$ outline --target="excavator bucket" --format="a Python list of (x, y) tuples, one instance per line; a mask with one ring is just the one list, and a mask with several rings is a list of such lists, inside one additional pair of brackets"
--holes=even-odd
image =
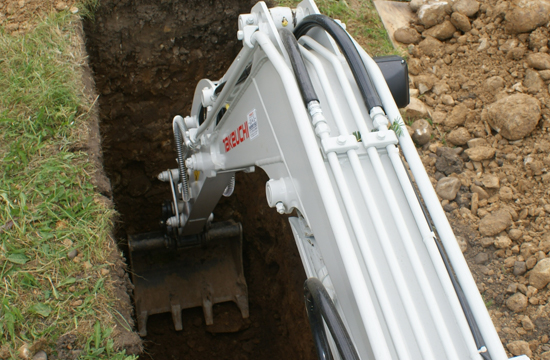
[(182, 309), (202, 307), (207, 325), (214, 325), (213, 304), (233, 301), (239, 309), (243, 318), (248, 318), (249, 314), (247, 285), (243, 274), (242, 257), (242, 235), (241, 224), (231, 221), (212, 224), (209, 230), (194, 237), (194, 246), (179, 248), (172, 246), (167, 248), (165, 236), (160, 232), (156, 232), (129, 236), (130, 255), (133, 273), (134, 292), (139, 335), (147, 336), (147, 320), (150, 315), (171, 312), (175, 330), (182, 330)]

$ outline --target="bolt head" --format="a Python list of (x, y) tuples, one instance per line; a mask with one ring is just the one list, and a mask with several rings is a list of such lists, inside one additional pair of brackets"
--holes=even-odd
[(377, 134), (377, 138), (381, 140), (385, 138), (386, 136), (385, 131), (378, 131)]
[(341, 135), (337, 137), (337, 142), (339, 145), (343, 145), (345, 144), (347, 139), (346, 140), (346, 136), (342, 135)]
[(254, 18), (251, 16), (247, 18), (246, 23), (249, 25), (253, 25), (254, 23)]
[(244, 31), (240, 30), (237, 33), (237, 38), (240, 42), (241, 41), (244, 39)]

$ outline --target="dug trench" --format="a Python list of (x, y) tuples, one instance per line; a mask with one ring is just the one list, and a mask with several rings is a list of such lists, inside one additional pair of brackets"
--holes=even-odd
[[(109, 0), (100, 2), (94, 17), (85, 21), (86, 44), (99, 98), (101, 138), (105, 170), (111, 182), (113, 199), (120, 216), (116, 232), (121, 249), (127, 253), (127, 235), (158, 230), (162, 201), (171, 197), (169, 187), (155, 178), (160, 171), (177, 167), (171, 120), (176, 114), (188, 115), (196, 83), (202, 78), (219, 79), (241, 48), (236, 38), (237, 14), (249, 12), (253, 2), (246, 0), (212, 1), (178, 0)], [(182, 311), (183, 331), (175, 332), (170, 313), (150, 316), (147, 326), (148, 335), (143, 339), (145, 350), (140, 358), (160, 360), (181, 358), (196, 359), (314, 359), (315, 355), (303, 301), (303, 283), (305, 275), (287, 220), (268, 207), (265, 198), (266, 175), (259, 169), (253, 174), (238, 174), (235, 192), (230, 198), (223, 198), (214, 212), (216, 220), (233, 219), (243, 224), (243, 264), (249, 292), (250, 317), (245, 321), (239, 320), (237, 308), (231, 303), (215, 305), (214, 320), (235, 318), (241, 323), (233, 333), (216, 333), (206, 326), (200, 307)]]

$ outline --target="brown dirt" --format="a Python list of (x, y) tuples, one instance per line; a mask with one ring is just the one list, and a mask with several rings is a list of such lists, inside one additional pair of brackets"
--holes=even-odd
[[(188, 114), (196, 83), (201, 79), (221, 77), (239, 50), (234, 31), (238, 14), (249, 11), (254, 2), (236, 0), (224, 2), (180, 1), (163, 1), (103, 1), (93, 21), (85, 22), (88, 49), (98, 92), (105, 169), (112, 183), (115, 206), (122, 216), (116, 236), (124, 249), (127, 234), (157, 230), (162, 201), (171, 197), (168, 187), (156, 179), (156, 175), (163, 170), (176, 167), (171, 121), (174, 114)], [(244, 225), (243, 259), (249, 294), (250, 317), (236, 333), (212, 334), (205, 326), (201, 309), (183, 310), (183, 332), (174, 332), (170, 314), (154, 315), (148, 321), (148, 335), (145, 339), (145, 358), (164, 359), (180, 358), (182, 354), (192, 359), (254, 359), (258, 358), (277, 359), (288, 357), (295, 359), (314, 359), (314, 351), (303, 303), (302, 287), (305, 276), (287, 220), (268, 207), (265, 198), (266, 175), (260, 170), (256, 173), (238, 175), (235, 193), (231, 198), (223, 199), (215, 211), (216, 219), (235, 219)], [(214, 306), (214, 321), (242, 321), (235, 306), (231, 303)]]
[[(452, 38), (435, 45), (426, 43), (408, 47), (411, 55), (409, 62), (414, 84), (431, 82), (422, 76), (430, 77), (435, 83), (448, 85), (449, 91), (438, 94), (435, 87), (418, 98), (427, 105), (434, 123), (432, 141), (418, 151), (435, 185), (444, 175), (436, 170), (436, 147), (451, 146), (460, 154), (468, 145), (452, 146), (450, 131), (464, 128), (469, 137), (486, 139), (489, 147), (495, 150), (495, 155), (483, 161), (472, 161), (464, 152), (460, 155), (465, 162), (464, 171), (454, 175), (461, 180), (462, 186), (455, 201), (441, 201), (455, 231), (467, 241), (468, 246), (465, 255), (504, 345), (520, 340), (528, 343), (533, 359), (541, 359), (541, 354), (550, 351), (549, 337), (549, 289), (529, 287), (530, 270), (537, 262), (550, 256), (543, 240), (548, 239), (550, 202), (548, 186), (550, 165), (548, 129), (550, 125), (550, 111), (549, 80), (544, 80), (538, 89), (529, 88), (526, 74), (533, 71), (526, 60), (530, 54), (548, 52), (549, 25), (542, 26), (530, 33), (512, 34), (506, 32), (506, 21), (497, 9), (508, 2), (492, 0), (480, 0), (481, 10), (471, 19), (473, 29), (465, 33), (457, 31)], [(542, 117), (533, 131), (520, 141), (508, 140), (491, 128), (486, 113), (490, 104), (509, 95), (520, 93), (529, 94), (540, 102)], [(478, 231), (481, 218), (503, 209), (512, 216), (511, 225), (495, 236), (484, 236)], [(507, 300), (516, 292), (527, 294), (528, 306), (524, 311), (515, 312), (507, 307)], [(479, 185), (487, 194), (489, 198), (479, 199), (478, 208), (472, 206), (472, 185)], [(465, 122), (456, 125), (456, 118), (449, 114), (460, 105), (466, 106)], [(494, 241), (500, 236), (509, 236), (512, 240), (511, 245), (496, 249)], [(499, 75), (503, 80), (503, 88), (492, 87), (487, 79)], [(527, 264), (527, 273), (514, 275), (514, 266)], [(455, 105), (444, 105), (443, 95), (452, 95)], [(495, 187), (486, 180), (495, 175), (500, 182)], [(411, 26), (423, 33), (424, 27), (414, 21)], [(486, 49), (478, 50), (484, 38), (488, 40)], [(532, 330), (525, 316), (535, 325)], [(488, 259), (483, 261), (481, 253), (487, 254)]]

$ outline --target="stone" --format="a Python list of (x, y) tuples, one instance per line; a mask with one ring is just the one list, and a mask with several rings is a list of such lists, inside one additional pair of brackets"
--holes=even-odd
[(532, 53), (527, 56), (527, 64), (532, 68), (539, 70), (546, 70), (550, 69), (550, 55), (546, 53), (542, 53), (538, 52), (540, 53)]
[(539, 261), (534, 268), (530, 271), (529, 280), (529, 284), (537, 289), (541, 289), (545, 287), (550, 281), (550, 258), (546, 258)]
[(458, 174), (462, 172), (464, 164), (461, 158), (453, 149), (446, 147), (439, 147), (436, 151), (437, 158), (435, 166), (437, 170), (447, 175), (454, 173)]
[(451, 23), (458, 29), (463, 32), (467, 32), (471, 30), (471, 24), (469, 18), (465, 15), (462, 14), (458, 12), (453, 12), (451, 16)]
[(538, 261), (536, 257), (537, 256), (532, 256), (527, 259), (526, 264), (527, 269), (529, 270), (533, 269), (536, 265)]
[(436, 189), (436, 193), (443, 199), (450, 200), (454, 200), (461, 185), (461, 181), (459, 179), (452, 177), (444, 177), (437, 182)]
[(474, 261), (477, 264), (485, 264), (489, 261), (489, 257), (487, 253), (481, 252), (475, 256)]
[(429, 142), (431, 138), (432, 133), (431, 126), (428, 121), (423, 119), (419, 119), (421, 120), (417, 120), (412, 124), (411, 129), (413, 132), (412, 138), (418, 145), (423, 145)]
[(550, 236), (546, 235), (546, 237), (542, 240), (540, 241), (539, 245), (539, 249), (545, 253), (548, 253), (550, 250)]
[(67, 4), (63, 1), (58, 1), (55, 5), (56, 10), (61, 11), (67, 8)]
[(439, 96), (446, 93), (449, 93), (451, 90), (448, 84), (444, 81), (437, 81), (433, 86), (432, 91), (435, 95)]
[(510, 238), (508, 236), (504, 235), (505, 236), (500, 236), (496, 238), (494, 242), (494, 246), (499, 249), (505, 249), (509, 248), (512, 244), (512, 242)]
[(78, 251), (75, 249), (71, 250), (67, 255), (67, 257), (71, 260), (72, 260), (78, 255)]
[(498, 176), (492, 175), (487, 175), (483, 178), (482, 182), (485, 187), (489, 189), (494, 188), (499, 188), (500, 186), (500, 180)]
[(517, 292), (509, 298), (506, 302), (506, 306), (512, 311), (518, 313), (516, 312), (521, 312), (525, 310), (527, 306), (528, 302), (528, 300), (526, 296), (520, 292)]
[(517, 356), (522, 355), (526, 355), (530, 358), (532, 356), (532, 352), (529, 346), (529, 343), (525, 341), (519, 340), (508, 343), (506, 346), (512, 355)]
[(33, 356), (33, 360), (47, 360), (47, 355), (45, 351), (42, 350), (38, 352)]
[(511, 188), (506, 186), (504, 186), (500, 188), (499, 192), (499, 196), (501, 200), (503, 200), (508, 201), (513, 200), (513, 192)]
[(488, 146), (488, 144), (486, 140), (482, 138), (475, 138), (468, 141), (467, 144), (469, 148), (472, 148), (480, 146)]
[[(436, 82), (434, 81), (438, 79), (431, 75), (419, 75), (414, 78), (414, 82), (415, 86), (419, 89), (420, 93), (421, 94), (422, 94), (432, 89), (435, 83)], [(424, 86), (424, 90), (419, 87)]]
[(422, 39), (421, 35), (413, 28), (407, 27), (403, 27), (398, 29), (394, 32), (394, 36), (395, 40), (404, 44), (419, 44)]
[(505, 81), (502, 77), (498, 76), (494, 76), (489, 78), (485, 81), (485, 87), (490, 91), (496, 92), (502, 89), (506, 86), (506, 82)]
[(468, 242), (467, 241), (464, 237), (460, 236), (456, 236), (456, 239), (460, 249), (462, 253), (466, 252), (468, 246)]
[(422, 33), (425, 37), (427, 35), (432, 36), (437, 39), (442, 41), (451, 38), (456, 31), (455, 27), (450, 21), (446, 20), (445, 21), (430, 28)]
[(550, 80), (550, 70), (543, 70), (539, 71), (539, 73), (540, 76), (543, 80), (548, 81)]
[(512, 220), (509, 212), (503, 210), (499, 210), (491, 214), (487, 215), (480, 221), (479, 226), (479, 232), (484, 236), (492, 236), (496, 235), (505, 230), (512, 224)]
[(479, 197), (480, 200), (487, 199), (489, 198), (489, 196), (487, 192), (484, 189), (477, 185), (474, 184), (470, 186), (470, 191), (473, 193), (477, 193)]
[(526, 273), (527, 269), (526, 264), (524, 261), (516, 261), (514, 264), (513, 274), (516, 276), (520, 276)]
[(511, 2), (511, 5), (505, 13), (506, 27), (507, 31), (514, 34), (529, 32), (548, 22), (550, 18), (550, 2), (546, 0), (516, 0)]
[(421, 24), (425, 26), (425, 28), (429, 28), (433, 26), (443, 22), (447, 14), (448, 8), (448, 2), (437, 2), (430, 4), (425, 4), (421, 6), (417, 12), (418, 18)]
[(550, 351), (545, 351), (547, 352), (541, 353), (541, 360), (550, 360)]
[(452, 11), (460, 13), (468, 17), (472, 17), (478, 12), (480, 5), (476, 0), (457, 0), (452, 6)]
[(423, 66), (421, 60), (416, 58), (409, 58), (408, 63), (408, 69), (410, 74), (412, 75), (416, 75), (420, 74), (423, 70)]
[(508, 233), (509, 236), (512, 240), (516, 241), (520, 239), (522, 235), (522, 231), (517, 229), (511, 229)]
[(434, 124), (442, 124), (445, 120), (447, 116), (447, 115), (445, 112), (441, 111), (434, 111), (432, 114), (432, 120)]
[(460, 126), (464, 124), (466, 120), (469, 113), (469, 109), (464, 105), (463, 104), (459, 104), (453, 108), (451, 112), (447, 117), (444, 122), (444, 125), (453, 128), (456, 126)]
[(431, 36), (425, 36), (427, 37), (418, 44), (418, 47), (426, 56), (438, 58), (444, 56), (444, 45), (442, 42)]
[(446, 140), (452, 144), (458, 146), (465, 145), (471, 138), (471, 136), (467, 129), (463, 127), (460, 127), (454, 130), (453, 130), (447, 135)]
[(515, 94), (503, 98), (490, 105), (486, 114), (487, 121), (492, 128), (497, 131), (500, 135), (509, 140), (519, 140), (530, 134), (536, 127), (541, 117), (541, 109), (539, 100), (529, 95), (523, 94)]
[(534, 330), (535, 326), (529, 317), (530, 316), (525, 316), (522, 320), (522, 326), (525, 330), (530, 331)]
[(422, 119), (428, 117), (429, 114), (427, 106), (420, 100), (416, 98), (410, 98), (410, 103), (406, 106), (404, 110), (405, 114), (406, 117), (412, 119)]
[(467, 149), (464, 151), (469, 158), (474, 161), (481, 161), (491, 159), (493, 158), (496, 152), (495, 148), (483, 146), (479, 146), (477, 147)]
[(476, 193), (472, 193), (471, 198), (471, 207), (470, 207), (472, 215), (477, 215), (477, 212), (479, 208), (479, 195)]
[(447, 94), (441, 96), (441, 101), (444, 105), (448, 105), (451, 106), (455, 105), (455, 102), (452, 96)]
[(477, 49), (478, 52), (481, 51), (487, 50), (490, 46), (489, 40), (487, 38), (483, 38), (480, 40), (480, 44)]
[(525, 75), (523, 82), (523, 86), (527, 88), (528, 92), (531, 94), (535, 94), (539, 92), (543, 87), (544, 86), (544, 82), (537, 71), (531, 69), (527, 69)]

